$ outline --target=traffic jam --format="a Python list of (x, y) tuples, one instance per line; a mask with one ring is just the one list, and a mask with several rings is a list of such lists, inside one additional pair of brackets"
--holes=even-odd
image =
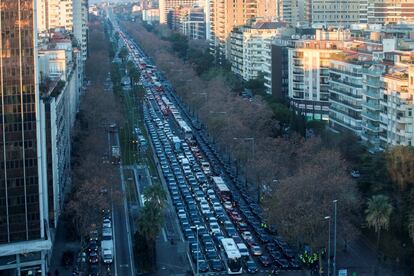
[(277, 233), (275, 229), (264, 222), (260, 206), (236, 185), (237, 177), (210, 142), (207, 133), (200, 123), (190, 116), (177, 96), (174, 90), (143, 51), (123, 33), (119, 33), (130, 53), (130, 58), (141, 71), (140, 83), (145, 89), (145, 97), (143, 107), (145, 124), (150, 137), (156, 160), (166, 185), (182, 231), (182, 237), (188, 244), (188, 258), (195, 274), (230, 274), (255, 273), (259, 271), (298, 270), (300, 266), (295, 254)]

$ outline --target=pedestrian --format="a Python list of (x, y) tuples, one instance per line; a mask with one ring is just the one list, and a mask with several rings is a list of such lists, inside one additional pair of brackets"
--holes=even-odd
[(55, 269), (55, 276), (59, 276), (59, 270), (57, 269)]

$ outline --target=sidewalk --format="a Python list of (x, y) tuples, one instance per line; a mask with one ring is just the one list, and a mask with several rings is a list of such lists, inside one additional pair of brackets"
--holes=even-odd
[[(371, 276), (375, 274), (374, 271), (377, 264), (376, 249), (369, 242), (365, 240), (363, 236), (360, 236), (354, 241), (348, 244), (348, 247), (346, 251), (344, 251), (344, 247), (342, 243), (338, 243), (337, 250), (337, 270), (342, 269), (348, 269), (348, 275), (367, 276)], [(407, 272), (402, 269), (396, 265), (380, 262), (378, 265), (378, 275), (383, 276), (392, 276), (407, 275)]]
[(54, 276), (56, 269), (59, 273), (59, 276), (71, 276), (73, 271), (73, 266), (69, 268), (65, 268), (65, 267), (61, 265), (62, 256), (65, 251), (72, 251), (74, 256), (74, 263), (76, 260), (76, 255), (81, 249), (80, 241), (74, 241), (67, 239), (68, 234), (67, 229), (65, 226), (65, 222), (61, 219), (58, 224), (54, 243), (53, 247), (51, 260), (50, 267), (49, 272), (50, 270), (50, 275)]

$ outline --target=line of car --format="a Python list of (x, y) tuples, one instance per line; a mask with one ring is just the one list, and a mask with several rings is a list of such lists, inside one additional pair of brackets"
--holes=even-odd
[[(202, 259), (199, 263), (199, 271), (208, 271), (208, 266), (206, 260), (210, 261), (211, 270), (222, 270), (220, 247), (220, 240), (225, 235), (234, 239), (244, 257), (246, 270), (254, 273), (257, 269), (255, 263), (257, 259), (263, 267), (276, 266), (283, 269), (300, 269), (299, 264), (293, 252), (285, 242), (263, 223), (260, 206), (248, 197), (245, 191), (238, 191), (233, 171), (222, 159), (215, 148), (208, 141), (208, 135), (188, 114), (176, 96), (170, 85), (165, 85), (161, 88), (153, 83), (158, 78), (163, 78), (160, 74), (135, 44), (129, 43), (129, 47), (137, 64), (143, 72), (141, 82), (147, 89), (147, 94), (144, 111), (145, 119), (163, 173), (184, 234), (190, 245), (190, 250), (193, 260)], [(194, 139), (182, 141), (180, 147), (173, 143), (174, 136), (179, 133), (179, 128), (174, 120), (161, 107), (165, 107), (165, 102), (161, 106), (159, 94), (164, 94), (176, 105), (198, 131), (194, 131)], [(217, 188), (209, 174), (221, 177), (230, 187), (230, 193), (225, 197), (217, 194)], [(197, 234), (192, 226), (196, 226), (200, 242), (197, 246)], [(145, 68), (150, 68), (151, 75)], [(127, 44), (128, 39), (123, 35)], [(171, 126), (175, 127), (175, 134)]]

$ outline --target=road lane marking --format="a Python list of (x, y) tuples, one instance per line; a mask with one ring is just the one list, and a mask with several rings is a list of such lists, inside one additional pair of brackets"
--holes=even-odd
[(161, 229), (163, 237), (165, 242), (167, 242), (167, 238), (166, 233), (164, 228)]

